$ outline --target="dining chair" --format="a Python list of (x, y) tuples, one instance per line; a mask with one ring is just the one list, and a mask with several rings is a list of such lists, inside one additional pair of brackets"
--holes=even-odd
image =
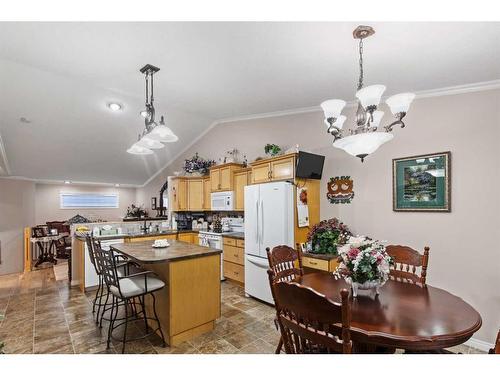
[[(266, 249), (269, 267), (272, 272), (270, 280), (271, 292), (274, 300), (273, 285), (279, 281), (293, 281), (297, 277), (303, 275), (302, 260), (300, 248), (296, 250), (286, 245), (273, 247), (272, 251), (269, 247)], [(275, 352), (276, 354), (280, 354), (283, 344), (281, 336)], [(279, 329), (277, 318), (275, 320), (276, 329)], [(297, 263), (298, 269), (296, 266)]]
[[(394, 264), (390, 268), (390, 273), (389, 275), (390, 279), (401, 282), (405, 282), (417, 284), (424, 286), (426, 285), (426, 279), (430, 247), (424, 247), (424, 255), (420, 254), (419, 252), (407, 246), (395, 245), (387, 245), (386, 248), (387, 253), (393, 258)], [(419, 276), (417, 273), (417, 268), (421, 268)]]
[[(352, 353), (352, 342), (350, 336), (350, 326), (351, 316), (349, 300), (349, 293), (345, 288), (340, 291), (340, 303), (332, 301), (323, 295), (308, 287), (293, 282), (279, 281), (274, 285), (274, 290), (278, 320), (286, 354), (342, 353), (347, 354)], [(268, 272), (270, 279), (272, 276), (270, 269)]]
[(497, 335), (494, 348), (493, 348), (489, 350), (489, 354), (500, 354), (500, 330), (499, 330)]
[[(95, 259), (102, 272), (103, 279), (112, 297), (110, 323), (108, 329), (107, 346), (108, 350), (110, 347), (113, 331), (124, 324), (123, 336), (120, 341), (122, 342), (122, 355), (125, 351), (125, 346), (127, 342), (143, 339), (159, 332), (164, 346), (166, 345), (161, 325), (156, 310), (156, 302), (155, 293), (164, 288), (165, 284), (156, 274), (151, 271), (143, 271), (123, 276), (119, 276), (118, 272), (117, 261), (113, 249), (105, 250), (96, 246), (95, 249)], [(127, 340), (127, 331), (128, 325), (135, 321), (144, 321), (145, 334), (141, 336), (131, 338)], [(152, 311), (154, 316), (148, 316), (145, 307), (145, 295), (151, 296), (152, 300)], [(117, 319), (119, 306), (123, 306), (125, 310), (123, 318)], [(141, 308), (140, 312), (128, 310), (134, 306), (137, 299)], [(154, 321), (158, 327), (152, 330), (148, 325), (148, 321)], [(116, 324), (117, 320), (121, 322)]]

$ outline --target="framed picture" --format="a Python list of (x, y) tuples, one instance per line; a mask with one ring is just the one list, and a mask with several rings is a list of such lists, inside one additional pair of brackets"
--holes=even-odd
[(432, 154), (393, 159), (393, 210), (398, 211), (451, 212), (451, 185), (450, 187), (451, 155), (450, 151)]
[(157, 199), (156, 197), (152, 197), (151, 200), (151, 208), (152, 210), (156, 210), (157, 208)]

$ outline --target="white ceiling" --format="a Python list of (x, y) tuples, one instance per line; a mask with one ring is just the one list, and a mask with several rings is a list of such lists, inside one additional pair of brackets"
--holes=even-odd
[[(358, 23), (0, 23), (0, 131), (11, 174), (32, 178), (132, 184), (141, 184), (177, 155), (217, 119), (314, 106), (328, 98), (338, 97), (349, 100), (353, 98), (358, 74), (357, 45), (350, 34)], [(365, 83), (385, 83), (388, 95), (402, 91), (418, 91), (499, 79), (500, 33), (500, 23), (367, 23), (375, 27), (376, 35), (365, 42)], [(155, 78), (155, 95), (157, 112), (166, 114), (167, 122), (180, 137), (178, 142), (145, 157), (129, 155), (125, 151), (142, 129), (143, 123), (138, 113), (143, 107), (144, 78), (138, 71), (147, 62), (162, 68)], [(115, 100), (125, 107), (119, 114), (109, 111), (105, 105)], [(28, 124), (18, 121), (21, 116), (33, 121)]]

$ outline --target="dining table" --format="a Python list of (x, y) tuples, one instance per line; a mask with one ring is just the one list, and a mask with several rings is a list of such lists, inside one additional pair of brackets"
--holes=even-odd
[[(359, 290), (357, 297), (350, 296), (351, 302), (351, 338), (358, 352), (374, 352), (376, 348), (401, 349), (408, 351), (442, 351), (447, 348), (464, 343), (482, 326), (482, 320), (480, 314), (469, 304), (459, 297), (445, 290), (428, 285), (421, 285), (392, 280), (388, 280), (380, 289), (380, 293), (376, 294), (375, 290)], [(345, 280), (331, 273), (323, 272), (316, 272), (303, 275), (295, 281), (300, 284), (311, 288), (335, 302), (340, 302), (340, 289), (351, 289)]]

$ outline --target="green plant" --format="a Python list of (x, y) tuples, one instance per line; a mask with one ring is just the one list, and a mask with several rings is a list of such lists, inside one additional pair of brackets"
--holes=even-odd
[(127, 217), (136, 217), (134, 218), (146, 217), (147, 215), (147, 211), (145, 210), (143, 206), (136, 206), (133, 204), (127, 208), (126, 218)]
[(269, 155), (274, 156), (278, 155), (281, 151), (281, 149), (278, 145), (274, 144), (266, 144), (265, 148), (265, 153)]
[(336, 255), (338, 254), (337, 247), (346, 243), (348, 239), (352, 234), (347, 226), (341, 222), (336, 217), (331, 219), (322, 221), (314, 225), (311, 229), (308, 234), (307, 240), (311, 242), (312, 248), (311, 252), (319, 254), (331, 254)]

